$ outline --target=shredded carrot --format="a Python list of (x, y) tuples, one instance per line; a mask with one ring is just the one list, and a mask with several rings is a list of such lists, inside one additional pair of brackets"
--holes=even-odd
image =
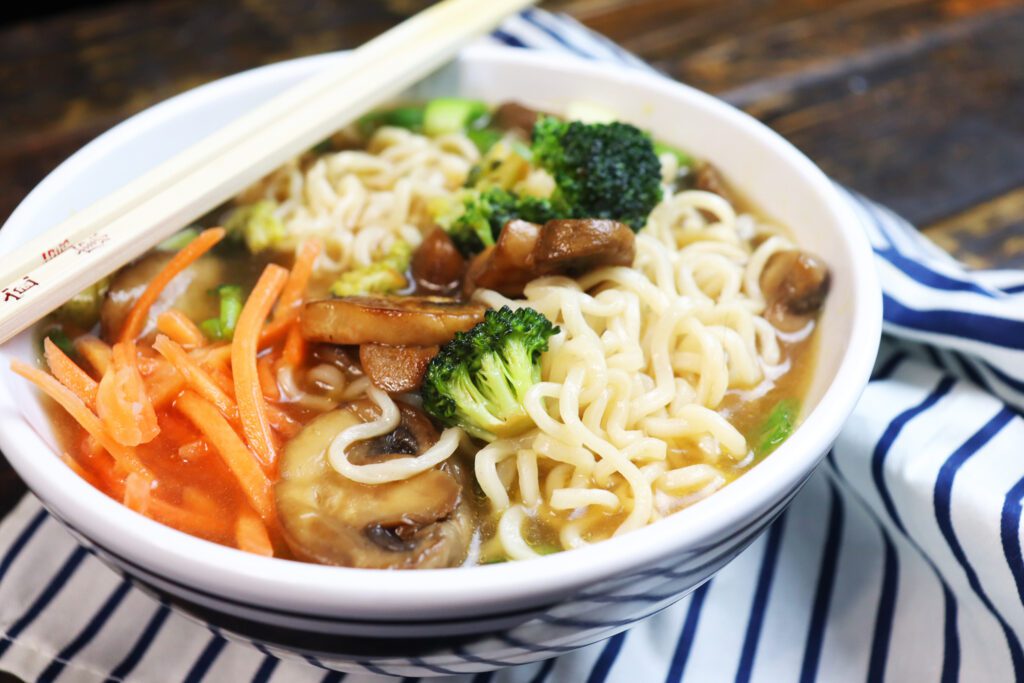
[(191, 486), (186, 486), (182, 491), (182, 505), (186, 508), (205, 515), (212, 516), (216, 516), (221, 514), (222, 507), (210, 496), (197, 487)]
[(299, 246), (295, 261), (274, 312), (273, 320), (279, 320), (291, 316), (301, 303), (312, 273), (315, 262), (321, 250), (321, 245), (318, 239), (308, 239)]
[(102, 376), (106, 371), (110, 363), (112, 352), (110, 346), (98, 338), (92, 335), (84, 335), (74, 340), (73, 344), (76, 350), (89, 364), (97, 376)]
[(273, 371), (272, 364), (268, 356), (258, 357), (257, 366), (258, 377), (264, 398), (276, 401), (280, 399), (280, 394), (276, 379)]
[(258, 378), (257, 359), (260, 331), (264, 322), (288, 277), (288, 271), (271, 263), (266, 267), (245, 304), (238, 320), (232, 344), (232, 373), (240, 420), (247, 442), (265, 466), (272, 465), (276, 459), (276, 446), (272, 427), (267, 418), (267, 407)]
[(201, 346), (206, 342), (205, 337), (197, 325), (182, 312), (177, 309), (170, 309), (159, 314), (157, 318), (157, 330), (181, 345), (194, 347)]
[(174, 404), (204, 435), (221, 457), (240, 485), (249, 502), (265, 521), (274, 520), (274, 513), (271, 492), (271, 482), (261, 468), (257, 459), (214, 405), (190, 390), (185, 390)]
[(267, 416), (274, 430), (286, 438), (290, 438), (296, 434), (301, 429), (301, 425), (278, 407), (268, 403), (268, 409)]
[(202, 364), (209, 367), (220, 366), (225, 366), (230, 362), (231, 354), (231, 344), (224, 344), (216, 346), (208, 346), (193, 350), (189, 353), (193, 358)]
[(293, 325), (289, 330), (287, 335), (282, 353), (281, 363), (286, 366), (294, 367), (299, 367), (302, 363), (305, 357), (307, 344), (301, 333), (298, 325)]
[(17, 360), (12, 360), (10, 368), (15, 372), (31, 382), (60, 405), (105, 449), (110, 453), (122, 470), (128, 473), (134, 472), (152, 480), (152, 474), (139, 460), (133, 449), (124, 446), (115, 440), (108, 434), (99, 418), (84, 404), (80, 398), (47, 373)]
[(50, 338), (46, 337), (44, 341), (44, 351), (48, 365), (53, 376), (62, 384), (74, 393), (91, 409), (95, 406), (98, 383), (68, 357)]
[(112, 351), (112, 364), (99, 383), (96, 399), (97, 413), (111, 437), (124, 446), (136, 446), (153, 440), (159, 432), (159, 427), (154, 409), (137, 366), (137, 356), (134, 340), (114, 344)]
[(164, 289), (175, 277), (220, 241), (226, 234), (225, 229), (217, 227), (205, 230), (172, 257), (164, 267), (150, 282), (130, 311), (122, 327), (119, 337), (120, 341), (133, 340), (139, 336), (145, 326), (150, 309)]
[(261, 329), (259, 340), (259, 349), (262, 350), (271, 347), (285, 339), (288, 332), (295, 323), (298, 317), (298, 309), (296, 308), (287, 313), (282, 317), (269, 323)]
[(209, 515), (169, 503), (153, 496), (149, 502), (148, 516), (155, 520), (189, 534), (216, 540), (227, 539), (231, 537), (231, 528), (227, 521), (216, 515)]
[(186, 386), (186, 381), (171, 365), (172, 371), (166, 375), (152, 376), (147, 380), (147, 392), (155, 409), (161, 409), (171, 404)]
[(238, 548), (244, 551), (269, 557), (273, 556), (273, 546), (266, 527), (258, 516), (247, 510), (242, 510), (237, 518), (235, 538)]
[(238, 417), (238, 411), (234, 401), (214, 380), (180, 345), (163, 335), (158, 335), (153, 345), (155, 349), (169, 361), (184, 378), (187, 385), (198, 394), (215, 405), (224, 416), (235, 421)]
[(150, 506), (151, 499), (152, 481), (135, 473), (130, 473), (125, 480), (123, 499), (123, 504), (130, 509), (141, 514), (146, 515)]
[(197, 439), (179, 447), (178, 452), (180, 457), (185, 460), (191, 462), (204, 458), (209, 452), (207, 443), (201, 439)]

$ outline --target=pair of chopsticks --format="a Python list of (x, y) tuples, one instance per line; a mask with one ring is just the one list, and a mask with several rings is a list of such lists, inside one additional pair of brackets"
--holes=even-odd
[(6, 341), (82, 290), (138, 256), (276, 168), (394, 96), (450, 60), (465, 43), (497, 26), (503, 18), (532, 4), (535, 0), (443, 0), (353, 51), (340, 65), (326, 70), (279, 95), (75, 215), (13, 253), (0, 257), (0, 342)]

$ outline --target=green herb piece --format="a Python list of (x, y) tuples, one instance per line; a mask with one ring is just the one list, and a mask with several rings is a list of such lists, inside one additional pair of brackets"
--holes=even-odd
[(776, 404), (759, 430), (755, 443), (755, 455), (759, 458), (765, 457), (771, 453), (789, 437), (795, 427), (799, 412), (799, 403), (792, 399), (782, 399)]
[(379, 127), (390, 126), (404, 128), (416, 132), (422, 132), (424, 121), (424, 106), (412, 105), (374, 112), (361, 117), (358, 122), (359, 133), (365, 138), (370, 138)]
[(664, 153), (671, 153), (676, 159), (680, 169), (685, 168), (692, 168), (694, 164), (694, 160), (692, 156), (681, 150), (661, 142), (654, 142), (654, 151), (659, 156)]
[(471, 127), (479, 127), (478, 121), (488, 115), (489, 109), (484, 102), (459, 98), (436, 98), (427, 104), (424, 112), (423, 125), (423, 131), (428, 135), (434, 136), (465, 131)]
[(159, 244), (155, 249), (166, 252), (176, 252), (182, 249), (198, 236), (200, 229), (194, 226), (190, 226), (176, 233)]
[(219, 295), (219, 318), (212, 318), (200, 323), (200, 328), (209, 339), (220, 341), (228, 341), (232, 339), (243, 305), (243, 296), (242, 287), (235, 285), (223, 285), (210, 292)]
[(489, 128), (483, 128), (479, 129), (473, 129), (466, 131), (466, 135), (474, 144), (482, 154), (486, 154), (503, 136), (502, 132)]

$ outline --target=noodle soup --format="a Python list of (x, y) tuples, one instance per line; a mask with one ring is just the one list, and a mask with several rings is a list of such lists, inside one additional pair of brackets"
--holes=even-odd
[(772, 452), (795, 429), (816, 353), (816, 315), (828, 291), (828, 269), (737, 196), (709, 163), (652, 141), (646, 133), (586, 107), (587, 123), (546, 115), (510, 102), (493, 109), (470, 100), (442, 99), (375, 112), (264, 179), (144, 257), (70, 301), (41, 327), (45, 371), (19, 364), (14, 368), (55, 399), (53, 417), (69, 465), (96, 487), (134, 510), (182, 531), (251, 552), (327, 564), (382, 568), (431, 568), (520, 560), (571, 549), (650, 524), (719, 490)]

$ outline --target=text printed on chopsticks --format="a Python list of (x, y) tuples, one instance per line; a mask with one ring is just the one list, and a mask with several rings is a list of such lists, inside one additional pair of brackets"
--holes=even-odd
[(3, 302), (14, 301), (20, 300), (25, 293), (32, 288), (38, 285), (38, 282), (32, 279), (28, 276), (24, 276), (22, 280), (15, 285), (11, 285), (3, 288), (0, 292), (3, 296)]

